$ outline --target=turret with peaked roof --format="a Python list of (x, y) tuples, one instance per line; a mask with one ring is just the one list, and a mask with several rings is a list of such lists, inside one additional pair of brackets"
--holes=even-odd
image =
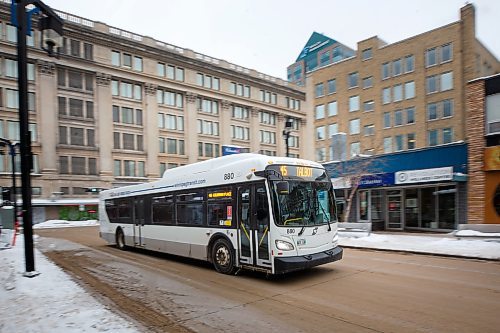
[(329, 37), (314, 31), (298, 56), (294, 64), (288, 66), (288, 80), (303, 86), (305, 73), (320, 67), (351, 57), (355, 55), (355, 50), (348, 47)]

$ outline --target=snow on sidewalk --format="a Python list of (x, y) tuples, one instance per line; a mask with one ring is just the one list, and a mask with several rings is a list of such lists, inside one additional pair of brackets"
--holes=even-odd
[(35, 250), (35, 262), (36, 268), (41, 274), (33, 278), (22, 277), (22, 273), (25, 271), (24, 250), (24, 244), (22, 234), (14, 247), (0, 251), (0, 332), (36, 332), (67, 333), (76, 332), (109, 332), (132, 333), (139, 332), (134, 325), (111, 311), (92, 297), (81, 287), (71, 280), (69, 276), (37, 250)]
[(441, 255), (500, 260), (500, 239), (493, 240), (473, 239), (460, 239), (448, 234), (434, 236), (416, 235), (384, 234), (370, 233), (372, 234), (349, 232), (339, 232), (339, 245), (349, 247), (377, 249)]

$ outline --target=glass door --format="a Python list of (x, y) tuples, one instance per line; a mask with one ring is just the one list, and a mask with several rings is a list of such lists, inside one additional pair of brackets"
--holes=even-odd
[(256, 266), (271, 268), (269, 240), (269, 210), (267, 190), (264, 183), (258, 184), (238, 187), (239, 199), (238, 207), (239, 227), (238, 233), (239, 245), (239, 259), (240, 263)]
[(135, 199), (134, 210), (134, 244), (137, 246), (145, 246), (144, 241), (142, 233), (142, 228), (144, 225), (144, 199), (137, 199), (136, 201)]
[(388, 190), (387, 193), (387, 223), (386, 228), (390, 230), (402, 230), (403, 224), (402, 217), (403, 219), (402, 209), (401, 190)]

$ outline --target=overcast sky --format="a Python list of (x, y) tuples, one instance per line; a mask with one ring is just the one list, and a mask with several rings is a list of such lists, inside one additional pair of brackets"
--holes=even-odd
[[(286, 78), (286, 67), (294, 62), (313, 31), (322, 33), (356, 50), (358, 41), (377, 35), (389, 44), (459, 20), (459, 9), (467, 3), (462, 0), (329, 0), (191, 0), (43, 0), (50, 7), (96, 21), (100, 21), (114, 27), (189, 49), (273, 76)], [(476, 35), (496, 57), (500, 58), (500, 0), (476, 0)]]

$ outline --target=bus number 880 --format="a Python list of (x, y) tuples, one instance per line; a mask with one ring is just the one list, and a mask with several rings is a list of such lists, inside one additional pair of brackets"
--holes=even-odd
[(234, 173), (225, 173), (224, 176), (224, 180), (230, 180), (234, 179)]

